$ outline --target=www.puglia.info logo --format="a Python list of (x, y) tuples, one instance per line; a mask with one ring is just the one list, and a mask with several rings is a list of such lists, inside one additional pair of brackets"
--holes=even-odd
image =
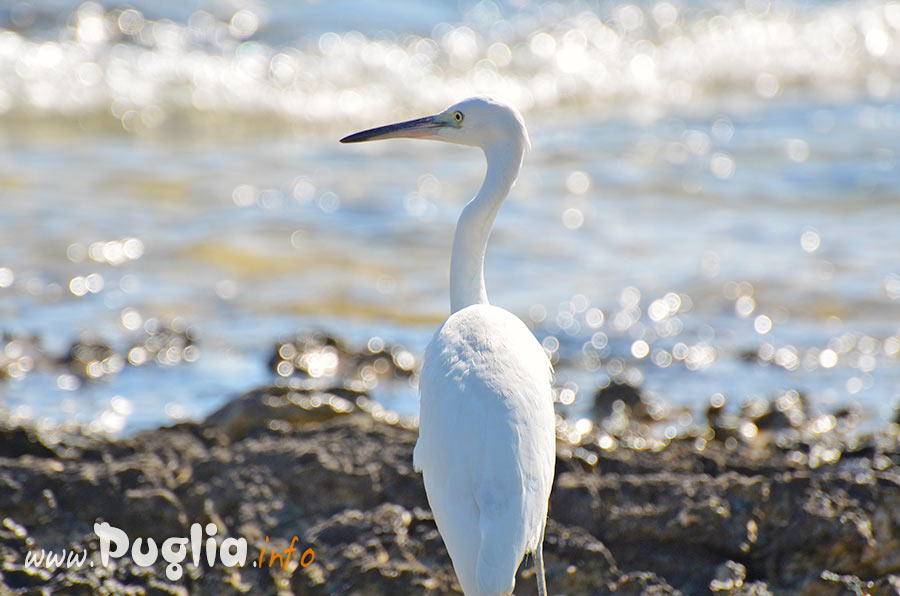
[[(130, 557), (137, 566), (145, 567), (154, 566), (160, 555), (167, 564), (165, 574), (171, 582), (180, 579), (183, 574), (183, 564), (190, 549), (194, 565), (199, 566), (204, 554), (206, 562), (210, 567), (215, 566), (217, 558), (226, 567), (246, 566), (248, 546), (246, 538), (223, 538), (220, 545), (215, 538), (218, 530), (214, 522), (205, 525), (206, 539), (200, 523), (190, 525), (190, 537), (169, 537), (158, 546), (153, 538), (136, 538), (132, 543), (126, 532), (107, 523), (94, 523), (94, 532), (99, 536), (101, 565), (108, 566), (111, 558), (118, 559), (126, 555), (131, 547)], [(49, 569), (64, 568), (80, 568), (87, 564), (93, 567), (94, 561), (88, 561), (88, 552), (78, 553), (74, 550), (45, 552), (42, 548), (39, 555), (33, 551), (26, 552), (25, 567), (43, 567)], [(277, 564), (288, 570), (293, 554), (299, 552), (295, 545), (299, 538), (294, 535), (288, 548), (283, 551), (271, 550), (266, 547), (262, 548), (258, 558), (252, 561), (252, 567), (273, 566)], [(300, 555), (299, 562), (300, 567), (307, 567), (315, 560), (315, 554), (312, 548), (308, 548)]]

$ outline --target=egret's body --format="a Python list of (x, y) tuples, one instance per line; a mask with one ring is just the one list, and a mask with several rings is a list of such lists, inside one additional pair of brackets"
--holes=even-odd
[(525, 553), (536, 551), (542, 541), (554, 466), (554, 427), (549, 365), (542, 348), (525, 325), (511, 313), (490, 304), (474, 304), (456, 312), (440, 328), (427, 349), (420, 382), (420, 433), (414, 455), (414, 467), (423, 472), (427, 495), (440, 532), (449, 551), (463, 591), (468, 596), (506, 595), (513, 591), (515, 573)]
[(503, 596), (512, 592), (518, 567), (525, 553), (536, 552), (539, 593), (545, 594), (541, 548), (555, 463), (555, 437), (550, 364), (540, 344), (522, 321), (509, 312), (488, 303), (483, 276), (484, 253), (495, 217), (516, 178), (529, 140), (520, 116), (511, 107), (483, 97), (463, 101), (435, 116), (367, 131), (342, 139), (347, 142), (399, 137), (429, 138), (481, 147), (488, 161), (483, 188), (464, 208), (454, 237), (450, 276), (451, 315), (435, 334), (426, 351), (419, 384), (421, 397), (419, 438), (414, 451), (414, 467), (423, 474), (428, 500), (466, 596)]

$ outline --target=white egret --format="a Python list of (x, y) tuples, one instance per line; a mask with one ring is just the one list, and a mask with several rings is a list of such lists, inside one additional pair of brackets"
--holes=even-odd
[(482, 148), (488, 165), (482, 188), (463, 210), (455, 232), (450, 267), (450, 316), (436, 332), (426, 351), (419, 384), (421, 401), (419, 437), (414, 452), (414, 468), (422, 472), (428, 500), (464, 593), (468, 596), (500, 596), (512, 593), (518, 567), (526, 553), (535, 553), (539, 594), (546, 595), (542, 545), (555, 462), (555, 426), (551, 385), (552, 367), (543, 349), (526, 325), (511, 313), (488, 303), (483, 272), (485, 251), (494, 219), (515, 181), (530, 144), (522, 118), (515, 109), (492, 99), (477, 97), (456, 104), (436, 115), (363, 131), (342, 139), (346, 143), (405, 137), (438, 140)]

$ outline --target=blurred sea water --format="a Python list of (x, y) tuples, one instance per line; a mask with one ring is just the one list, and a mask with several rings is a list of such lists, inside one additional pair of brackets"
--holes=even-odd
[[(149, 1), (124, 3), (42, 0), (0, 4), (0, 362), (0, 407), (15, 418), (80, 422), (102, 432), (126, 432), (184, 418), (201, 418), (232, 396), (277, 377), (265, 366), (275, 341), (303, 329), (321, 329), (361, 347), (374, 335), (420, 353), (447, 311), (447, 265), (455, 218), (481, 182), (482, 158), (474, 149), (411, 141), (344, 147), (336, 139), (358, 129), (427, 114), (477, 92), (496, 95), (519, 107), (527, 120), (534, 150), (498, 219), (488, 251), (486, 277), (491, 300), (526, 319), (556, 361), (560, 400), (575, 417), (587, 411), (594, 391), (613, 380), (641, 385), (646, 394), (700, 413), (715, 393), (725, 394), (731, 407), (796, 390), (819, 412), (856, 408), (870, 427), (884, 422), (900, 400), (900, 2), (435, 2)], [(31, 352), (62, 359), (76, 339), (93, 337), (125, 358), (84, 379), (37, 361)], [(128, 347), (168, 326), (197, 338), (189, 352), (136, 355)], [(403, 413), (416, 413), (415, 389), (405, 386), (376, 390), (376, 397)]]

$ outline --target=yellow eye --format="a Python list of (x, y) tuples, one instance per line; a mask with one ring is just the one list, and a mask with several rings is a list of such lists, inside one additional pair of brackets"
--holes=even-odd
[(464, 116), (460, 111), (456, 111), (453, 115), (454, 120), (459, 123), (463, 122)]

